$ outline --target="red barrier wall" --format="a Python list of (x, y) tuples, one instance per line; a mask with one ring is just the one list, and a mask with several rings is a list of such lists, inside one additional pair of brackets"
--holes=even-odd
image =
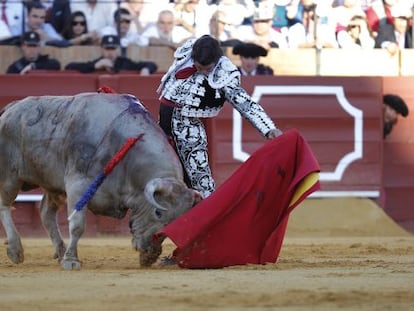
[[(369, 197), (380, 203), (395, 220), (402, 223), (406, 228), (414, 231), (414, 214), (405, 202), (411, 198), (413, 183), (409, 177), (414, 167), (414, 163), (406, 157), (412, 148), (409, 134), (412, 129), (408, 125), (408, 120), (401, 121), (384, 145), (382, 137), (382, 112), (381, 99), (384, 89), (394, 89), (391, 85), (397, 86), (398, 93), (405, 98), (413, 109), (414, 98), (409, 95), (409, 84), (413, 82), (408, 78), (350, 77), (243, 77), (243, 85), (262, 105), (281, 129), (297, 128), (309, 143), (321, 166), (321, 179), (322, 189), (313, 195), (317, 197), (337, 197), (350, 196)], [(158, 96), (156, 92), (161, 76), (157, 75), (144, 77), (131, 74), (113, 75), (97, 75), (65, 74), (64, 73), (22, 76), (0, 75), (0, 108), (13, 99), (22, 98), (29, 95), (70, 95), (82, 92), (94, 92), (99, 86), (108, 85), (120, 93), (130, 93), (136, 95), (156, 118), (158, 107)], [(238, 167), (245, 157), (263, 144), (264, 140), (252, 126), (242, 119), (227, 105), (218, 117), (206, 121), (209, 138), (210, 160), (214, 175), (219, 185)], [(128, 233), (127, 218), (121, 221), (89, 215), (86, 234), (107, 233)], [(44, 234), (37, 217), (37, 209), (28, 212), (26, 207), (35, 204), (19, 202), (14, 216), (21, 232)], [(61, 212), (59, 222), (66, 228), (66, 212)], [(404, 166), (395, 162), (396, 153), (404, 158)]]
[(414, 232), (414, 135), (414, 95), (411, 88), (414, 84), (414, 77), (398, 78), (387, 77), (383, 79), (383, 91), (385, 95), (387, 93), (398, 94), (403, 97), (409, 107), (410, 111), (407, 118), (400, 118), (397, 124), (393, 129), (391, 133), (384, 141), (384, 153), (383, 168), (384, 178), (383, 182), (385, 195), (383, 205), (386, 212), (395, 220), (405, 228)]

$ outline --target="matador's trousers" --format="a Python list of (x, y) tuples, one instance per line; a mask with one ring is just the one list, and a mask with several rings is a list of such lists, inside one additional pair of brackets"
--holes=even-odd
[(189, 187), (198, 191), (205, 197), (211, 194), (215, 189), (215, 182), (212, 176), (208, 160), (207, 143), (207, 137), (203, 122), (198, 118), (182, 116), (180, 107), (173, 107), (160, 103), (159, 119), (160, 125), (168, 137), (171, 137), (174, 143), (174, 147), (183, 165), (185, 181)]

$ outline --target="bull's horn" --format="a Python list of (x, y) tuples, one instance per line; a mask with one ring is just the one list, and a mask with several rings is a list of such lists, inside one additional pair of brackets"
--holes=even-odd
[(171, 188), (171, 184), (169, 180), (166, 180), (162, 178), (154, 178), (147, 183), (144, 190), (144, 194), (148, 202), (152, 204), (155, 207), (160, 210), (167, 211), (167, 209), (159, 204), (156, 200), (155, 201), (154, 194), (158, 191), (163, 191), (168, 192)]

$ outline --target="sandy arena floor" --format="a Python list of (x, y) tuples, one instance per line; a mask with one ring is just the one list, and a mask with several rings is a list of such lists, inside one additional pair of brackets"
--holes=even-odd
[[(414, 310), (414, 235), (406, 233), (396, 225), (377, 207), (368, 200), (348, 200), (339, 201), (327, 200), (307, 200), (293, 212), (284, 244), (278, 263), (261, 266), (253, 265), (214, 270), (185, 270), (178, 267), (139, 269), (137, 253), (130, 248), (130, 237), (106, 237), (81, 239), (79, 250), (79, 256), (83, 263), (82, 271), (62, 271), (56, 261), (52, 259), (53, 250), (49, 240), (21, 237), (25, 248), (25, 262), (20, 265), (12, 265), (6, 255), (5, 245), (0, 246), (0, 310), (16, 311), (27, 310), (176, 310), (184, 311), (189, 310), (364, 310)], [(173, 250), (174, 245), (168, 241), (164, 245), (165, 255)]]

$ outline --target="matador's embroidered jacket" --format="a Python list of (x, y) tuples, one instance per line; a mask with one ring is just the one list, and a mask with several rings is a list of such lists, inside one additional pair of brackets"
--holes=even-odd
[(266, 135), (270, 130), (275, 129), (275, 125), (265, 112), (261, 106), (254, 102), (247, 92), (240, 85), (240, 73), (237, 67), (226, 57), (222, 56), (214, 68), (207, 76), (200, 73), (196, 73), (185, 79), (176, 79), (175, 73), (185, 67), (192, 66), (191, 52), (195, 39), (190, 39), (182, 46), (176, 50), (174, 54), (175, 60), (167, 72), (162, 79), (158, 91), (161, 95), (161, 97), (173, 103), (181, 108), (181, 115), (187, 117), (213, 117), (217, 115), (227, 101), (263, 135)]

